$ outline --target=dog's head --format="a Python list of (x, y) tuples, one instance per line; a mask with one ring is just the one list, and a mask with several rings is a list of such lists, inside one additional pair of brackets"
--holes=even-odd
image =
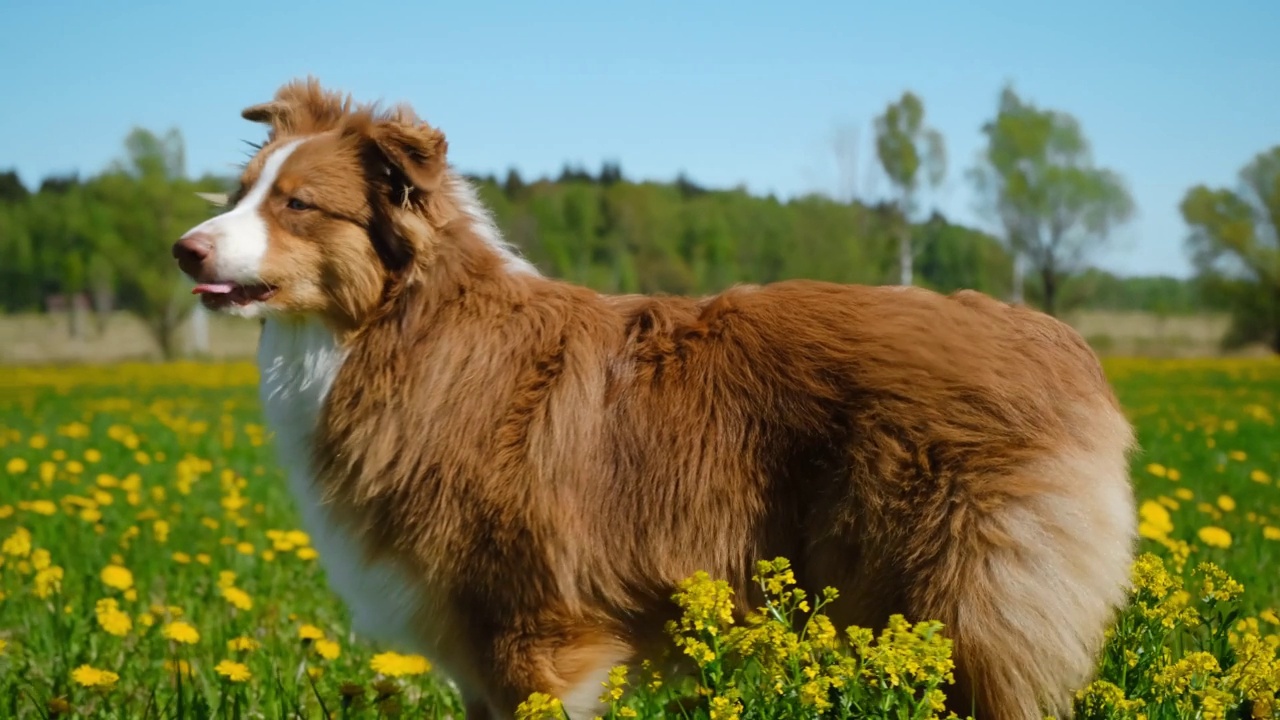
[(448, 169), (445, 136), (402, 106), (383, 112), (371, 106), (354, 106), (348, 97), (325, 91), (313, 79), (284, 85), (272, 101), (244, 109), (243, 118), (270, 126), (268, 137), (243, 169), (238, 190), (229, 196), (225, 211), (189, 230), (175, 244), (172, 251), (182, 271), (193, 279), (206, 307), (248, 317), (272, 313), (318, 316), (340, 327), (357, 327), (381, 299), (389, 281), (429, 262), (439, 240), (438, 229), (462, 211), (457, 202), (459, 182)]

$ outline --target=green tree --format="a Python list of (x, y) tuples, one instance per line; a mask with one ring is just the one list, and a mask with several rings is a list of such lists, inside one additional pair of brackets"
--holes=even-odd
[(908, 90), (896, 103), (891, 103), (875, 121), (877, 157), (895, 189), (897, 217), (894, 230), (899, 242), (899, 256), (900, 284), (912, 285), (914, 256), (912, 244), (911, 220), (916, 214), (923, 167), (928, 184), (936, 187), (945, 176), (946, 162), (945, 144), (940, 133), (924, 125), (925, 109), (919, 97)]
[(1014, 301), (1022, 301), (1024, 260), (1029, 262), (1039, 279), (1043, 310), (1052, 314), (1057, 310), (1058, 294), (1065, 279), (1084, 268), (1090, 255), (1109, 241), (1112, 229), (1128, 220), (1135, 208), (1123, 181), (1115, 172), (1094, 166), (1091, 151), (1078, 120), (1066, 113), (1039, 108), (1021, 98), (1008, 86), (1002, 92), (996, 117), (981, 128), (988, 141), (980, 162), (970, 174), (986, 211), (999, 219), (1010, 251), (1015, 255), (1013, 293)]
[(193, 306), (188, 283), (177, 270), (169, 248), (183, 232), (209, 215), (209, 203), (195, 193), (224, 189), (219, 181), (207, 178), (197, 182), (185, 178), (185, 152), (180, 132), (173, 130), (161, 136), (140, 128), (133, 130), (125, 140), (125, 155), (91, 183), (93, 196), (104, 212), (94, 240), (111, 267), (94, 269), (99, 274), (109, 271), (119, 284), (126, 305), (146, 322), (164, 355), (169, 358), (178, 352), (176, 331)]
[(1233, 327), (1227, 341), (1233, 344), (1261, 341), (1280, 353), (1280, 149), (1279, 145), (1258, 154), (1240, 172), (1240, 187), (1236, 190), (1198, 185), (1187, 192), (1179, 208), (1191, 231), (1186, 242), (1206, 292), (1224, 297), (1232, 309)]

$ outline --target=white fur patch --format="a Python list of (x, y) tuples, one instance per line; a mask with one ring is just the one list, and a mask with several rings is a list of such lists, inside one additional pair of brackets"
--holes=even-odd
[(245, 197), (232, 209), (208, 220), (194, 228), (189, 233), (202, 232), (211, 236), (214, 246), (212, 274), (220, 281), (250, 284), (260, 279), (262, 261), (268, 247), (268, 227), (260, 212), (262, 204), (269, 195), (283, 165), (288, 158), (306, 138), (289, 142), (272, 152), (267, 158), (260, 176)]
[(316, 319), (300, 320), (270, 317), (264, 323), (259, 349), (260, 393), (266, 420), (274, 433), (278, 452), (305, 528), (311, 538), (331, 589), (341, 598), (351, 612), (353, 628), (364, 636), (402, 647), (418, 644), (423, 634), (413, 624), (424, 600), (416, 586), (395, 565), (368, 562), (363, 554), (361, 539), (333, 521), (322, 500), (322, 489), (315, 478), (312, 457), (316, 424), (324, 401), (345, 358), (332, 333)]
[(481, 201), (474, 186), (464, 178), (450, 173), (447, 181), (451, 195), (458, 203), (462, 211), (472, 222), (472, 228), (480, 238), (502, 258), (506, 267), (514, 272), (538, 275), (536, 267), (521, 255), (516, 248), (505, 239), (493, 219), (491, 214)]

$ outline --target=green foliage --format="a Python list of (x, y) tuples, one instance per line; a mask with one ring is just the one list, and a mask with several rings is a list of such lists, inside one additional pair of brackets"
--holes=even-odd
[(1011, 88), (1006, 87), (1001, 95), (997, 116), (982, 127), (987, 143), (980, 164), (969, 174), (988, 212), (997, 218), (1003, 227), (1009, 249), (1029, 260), (1040, 282), (1041, 306), (1049, 313), (1057, 312), (1057, 301), (1064, 279), (1083, 269), (1091, 253), (1108, 241), (1111, 229), (1129, 219), (1135, 206), (1122, 180), (1115, 172), (1094, 166), (1082, 128), (1074, 117), (1059, 111), (1041, 109), (1019, 97)]
[(1280, 145), (1259, 154), (1240, 171), (1240, 190), (1216, 189), (1198, 185), (1187, 192), (1180, 206), (1183, 217), (1191, 230), (1186, 242), (1198, 270), (1201, 285), (1207, 292), (1224, 298), (1233, 312), (1233, 328), (1228, 340), (1232, 345), (1261, 340), (1280, 353), (1280, 196)]
[(933, 186), (939, 185), (945, 174), (946, 161), (945, 144), (940, 133), (924, 126), (924, 107), (920, 97), (908, 91), (896, 102), (889, 105), (881, 116), (876, 118), (876, 150), (881, 166), (897, 191), (895, 229), (899, 243), (899, 258), (900, 284), (912, 285), (914, 256), (911, 240), (910, 219), (915, 215), (922, 165), (927, 171), (927, 182)]

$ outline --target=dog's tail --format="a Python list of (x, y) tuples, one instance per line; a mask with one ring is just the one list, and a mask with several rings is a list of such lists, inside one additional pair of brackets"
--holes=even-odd
[(1128, 467), (1133, 431), (1117, 409), (1109, 408), (1085, 434), (1092, 442), (1061, 453), (1013, 476), (974, 485), (975, 492), (957, 507), (931, 572), (919, 574), (908, 595), (914, 616), (942, 620), (952, 641), (957, 674), (952, 707), (961, 717), (972, 713), (977, 720), (1038, 720), (1048, 713), (1070, 717), (1073, 692), (1089, 682), (1108, 626), (1126, 595), (1136, 543), (1136, 520)]

